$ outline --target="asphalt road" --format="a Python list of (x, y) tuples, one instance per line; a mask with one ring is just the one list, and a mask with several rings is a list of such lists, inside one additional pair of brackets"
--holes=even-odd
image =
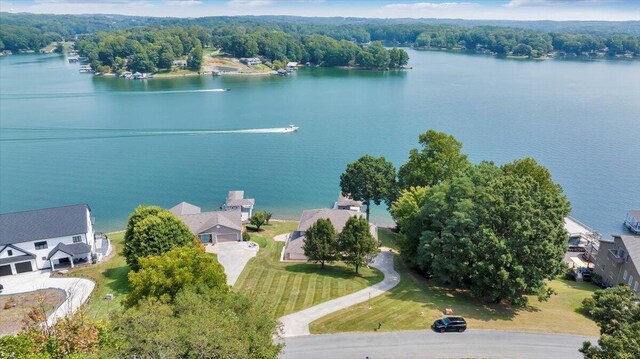
[(463, 333), (438, 333), (424, 331), (412, 331), (377, 333), (347, 333), (293, 337), (284, 339), (286, 344), (281, 355), (281, 359), (312, 359), (316, 358), (347, 359), (392, 359), (451, 358), (544, 358), (579, 359), (583, 357), (578, 351), (585, 339), (595, 342), (598, 338), (560, 334), (543, 334), (489, 330), (469, 330)]

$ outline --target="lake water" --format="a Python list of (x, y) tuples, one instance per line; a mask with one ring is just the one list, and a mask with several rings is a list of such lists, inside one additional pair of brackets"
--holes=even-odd
[[(365, 153), (385, 156), (398, 166), (406, 160), (409, 149), (417, 146), (417, 135), (431, 128), (456, 135), (473, 161), (492, 160), (500, 164), (530, 155), (549, 168), (572, 202), (574, 216), (604, 234), (619, 233), (627, 209), (640, 209), (640, 62), (518, 61), (479, 56), (409, 50), (411, 71), (383, 73), (314, 68), (302, 69), (291, 77), (205, 77), (136, 81), (79, 74), (77, 64), (69, 64), (59, 55), (19, 55), (0, 57), (0, 211), (5, 212), (77, 203), (89, 203), (101, 231), (123, 228), (128, 214), (140, 203), (170, 207), (184, 200), (210, 210), (219, 207), (230, 189), (245, 189), (247, 196), (256, 198), (257, 209), (268, 209), (278, 217), (297, 218), (303, 209), (331, 206), (339, 190), (339, 176), (347, 164)], [(281, 127), (291, 124), (301, 126), (296, 134), (208, 134), (197, 131)], [(372, 218), (379, 223), (390, 221), (383, 207), (375, 210)], [(202, 91), (230, 87), (228, 92)]]

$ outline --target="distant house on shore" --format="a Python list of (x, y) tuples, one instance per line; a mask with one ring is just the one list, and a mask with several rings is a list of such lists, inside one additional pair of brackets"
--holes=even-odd
[(186, 69), (187, 67), (187, 60), (176, 59), (178, 60), (173, 60), (172, 65), (173, 68), (178, 69)]
[(595, 262), (595, 273), (601, 276), (603, 282), (607, 285), (612, 286), (622, 284), (626, 284), (635, 292), (640, 294), (640, 236), (620, 235), (614, 235), (612, 240), (608, 241), (602, 240), (600, 243), (600, 250)]
[(252, 215), (253, 210), (255, 203), (255, 199), (244, 198), (244, 191), (239, 190), (229, 191), (226, 201), (221, 208), (228, 211), (231, 210), (236, 210), (241, 212), (241, 220), (246, 221), (250, 219)]
[(298, 63), (296, 62), (288, 62), (286, 65), (286, 70), (288, 71), (292, 71), (297, 70)]
[(248, 66), (252, 66), (262, 64), (262, 62), (259, 58), (255, 57), (253, 58), (242, 58), (241, 57), (240, 62), (247, 65)]
[[(363, 214), (355, 211), (343, 209), (335, 209), (323, 208), (303, 211), (298, 227), (292, 234), (286, 245), (283, 256), (283, 260), (306, 261), (307, 257), (305, 256), (303, 247), (305, 239), (305, 233), (317, 220), (322, 218), (330, 220), (336, 232), (340, 233), (343, 229), (350, 217), (357, 216), (363, 216)], [(371, 235), (377, 239), (377, 226), (370, 224)]]
[(356, 201), (348, 197), (345, 197), (342, 193), (340, 191), (337, 200), (334, 204), (333, 209), (341, 209), (353, 211), (357, 212), (361, 212), (361, 211), (363, 204), (361, 201)]
[(54, 269), (70, 267), (83, 263), (91, 263), (94, 255), (99, 259), (108, 252), (108, 240), (96, 235), (94, 229), (94, 221), (89, 206), (85, 204), (66, 206), (0, 214), (0, 276), (12, 275), (49, 268)]
[(202, 243), (209, 244), (214, 244), (222, 242), (240, 241), (242, 238), (242, 224), (240, 211), (220, 211), (202, 212), (200, 207), (182, 201), (181, 203), (169, 209), (173, 214), (182, 219), (192, 233), (199, 238)]
[(628, 212), (624, 222), (625, 226), (632, 232), (636, 234), (640, 234), (640, 210), (632, 210)]

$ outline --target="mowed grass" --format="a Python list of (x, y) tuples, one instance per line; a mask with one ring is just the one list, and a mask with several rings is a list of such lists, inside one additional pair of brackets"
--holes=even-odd
[[(430, 283), (407, 267), (400, 259), (395, 257), (396, 268), (401, 276), (400, 284), (388, 292), (372, 300), (372, 310), (366, 302), (334, 313), (312, 323), (310, 328), (312, 333), (327, 333), (351, 331), (373, 331), (379, 321), (383, 322), (382, 331), (428, 329), (435, 319), (442, 318), (442, 311), (446, 308), (452, 308), (455, 315), (464, 316), (471, 329), (493, 329), (576, 334), (597, 336), (599, 332), (594, 322), (580, 312), (580, 307), (583, 299), (590, 296), (598, 288), (589, 283), (580, 283), (563, 280), (555, 280), (548, 284), (558, 292), (546, 302), (538, 302), (536, 297), (529, 298), (529, 305), (524, 308), (486, 303), (470, 296), (465, 292), (435, 285)], [(379, 237), (388, 246), (397, 242), (397, 236), (387, 229), (379, 229)]]
[(250, 260), (235, 285), (234, 289), (264, 303), (266, 307), (275, 318), (304, 309), (323, 302), (355, 292), (381, 281), (383, 277), (381, 272), (373, 269), (361, 268), (360, 274), (356, 275), (353, 269), (340, 263), (328, 264), (322, 270), (319, 264), (307, 263), (280, 263), (280, 256), (284, 243), (272, 240), (275, 235), (294, 231), (298, 223), (290, 221), (282, 222), (272, 222), (261, 232), (251, 232), (252, 240), (260, 244), (260, 250), (257, 256)]
[[(81, 268), (75, 269), (69, 272), (67, 276), (75, 276), (88, 278), (94, 281), (96, 285), (85, 307), (89, 316), (96, 319), (103, 319), (107, 318), (110, 312), (121, 308), (121, 303), (129, 289), (128, 280), (128, 273), (130, 269), (127, 265), (122, 255), (124, 232), (125, 231), (107, 234), (115, 250), (109, 258), (104, 259), (101, 263)], [(110, 293), (114, 295), (114, 300), (106, 300), (105, 296)]]

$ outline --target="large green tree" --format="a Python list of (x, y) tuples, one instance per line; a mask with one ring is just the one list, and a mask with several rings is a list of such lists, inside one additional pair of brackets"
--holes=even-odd
[(197, 290), (208, 289), (213, 289), (223, 292), (227, 290), (226, 277), (223, 267), (201, 248), (194, 246), (187, 247), (177, 247), (161, 255), (144, 257), (139, 259), (140, 269), (136, 272), (130, 272), (128, 276), (130, 289), (125, 301), (127, 307), (135, 306), (142, 300), (147, 298), (165, 303), (173, 301), (178, 293), (186, 288), (193, 288)]
[(600, 327), (601, 336), (596, 347), (590, 342), (585, 342), (580, 350), (583, 354), (585, 359), (607, 359), (611, 358), (628, 359), (640, 358), (640, 306), (636, 303), (640, 302), (640, 296), (635, 293), (626, 285), (614, 287), (596, 291), (591, 298), (583, 300), (583, 307)]
[(186, 289), (179, 292), (172, 303), (163, 303), (147, 298), (113, 318), (114, 335), (120, 344), (107, 349), (108, 357), (129, 358), (167, 358), (276, 359), (283, 345), (274, 343), (273, 337), (278, 333), (277, 321), (270, 317), (262, 306), (240, 293), (232, 292), (222, 293), (216, 290), (200, 291)]
[(334, 227), (329, 219), (320, 218), (305, 231), (305, 241), (303, 247), (304, 253), (308, 260), (314, 262), (318, 262), (321, 264), (321, 268), (324, 268), (325, 262), (331, 262), (336, 259), (337, 249), (337, 234)]
[(370, 208), (371, 203), (378, 205), (383, 201), (393, 196), (395, 191), (395, 179), (396, 175), (394, 165), (383, 157), (377, 158), (369, 155), (365, 155), (354, 162), (347, 165), (345, 172), (340, 176), (340, 186), (343, 194), (366, 205), (366, 219), (369, 220)]
[(130, 216), (125, 234), (124, 240), (123, 253), (128, 265), (136, 272), (139, 268), (139, 259), (146, 256), (163, 254), (175, 247), (195, 245), (195, 237), (181, 219), (178, 218), (169, 211), (156, 206), (139, 206)]
[(472, 261), (473, 265), (470, 275), (470, 288), (475, 295), (492, 298), (496, 302), (507, 300), (516, 304), (525, 304), (528, 294), (537, 294), (542, 301), (552, 294), (545, 282), (554, 278), (564, 270), (565, 266), (562, 259), (566, 250), (566, 231), (564, 227), (564, 218), (570, 213), (570, 205), (564, 196), (555, 190), (548, 191), (530, 176), (521, 176), (505, 175), (490, 182), (479, 197), (477, 204), (478, 228), (474, 238), (475, 243)]
[(359, 273), (359, 267), (368, 263), (369, 259), (379, 251), (378, 247), (379, 242), (372, 236), (369, 223), (363, 216), (351, 216), (348, 220), (339, 237), (338, 246), (342, 260), (346, 263), (355, 267), (355, 272)]
[(422, 150), (412, 149), (409, 154), (409, 158), (408, 162), (401, 166), (398, 173), (398, 181), (401, 188), (404, 189), (414, 186), (433, 186), (445, 180), (453, 178), (464, 170), (469, 166), (467, 155), (461, 152), (462, 144), (451, 135), (433, 130), (429, 130), (419, 136), (419, 142), (422, 146)]
[(634, 303), (640, 302), (640, 296), (632, 291), (627, 285), (621, 285), (596, 291), (591, 298), (587, 298), (583, 300), (583, 308), (599, 326), (602, 334), (612, 334), (618, 331), (625, 325), (636, 321), (640, 321), (640, 307)]
[(199, 43), (197, 46), (192, 49), (189, 53), (189, 54), (187, 62), (187, 67), (191, 70), (196, 71), (200, 71), (202, 65), (203, 59), (203, 51), (202, 47)]

